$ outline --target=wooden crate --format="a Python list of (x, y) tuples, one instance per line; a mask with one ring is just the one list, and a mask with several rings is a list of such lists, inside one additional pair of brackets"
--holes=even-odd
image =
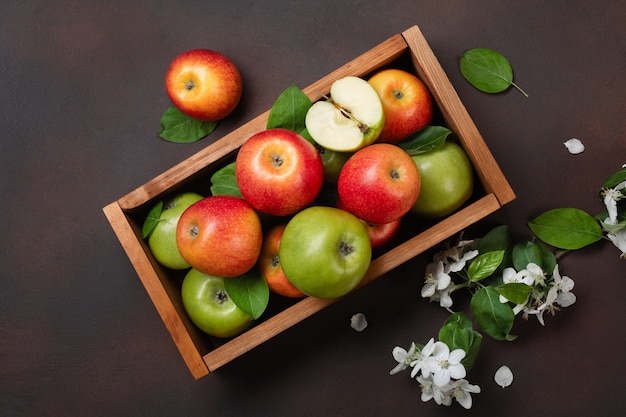
[[(158, 200), (209, 181), (210, 174), (232, 161), (238, 149), (249, 137), (265, 128), (269, 110), (102, 209), (104, 212), (192, 375), (197, 380), (324, 308), (337, 300), (320, 299), (308, 297), (268, 310), (256, 325), (237, 337), (217, 342), (197, 329), (185, 313), (180, 296), (181, 275), (160, 266), (154, 259), (141, 235), (141, 226), (149, 208)], [(395, 246), (374, 258), (369, 269), (360, 286), (365, 285), (426, 250), (456, 234), (514, 199), (515, 195), (453, 87), (418, 27), (414, 26), (390, 38), (302, 90), (314, 101), (327, 94), (333, 81), (344, 76), (351, 75), (364, 77), (383, 67), (402, 67), (415, 73), (425, 82), (433, 95), (441, 122), (450, 128), (471, 159), (477, 175), (477, 189), (469, 203), (459, 211), (442, 220), (409, 230), (409, 235)]]

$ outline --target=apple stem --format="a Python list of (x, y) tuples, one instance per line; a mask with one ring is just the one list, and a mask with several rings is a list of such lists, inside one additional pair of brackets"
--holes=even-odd
[(354, 247), (348, 243), (347, 243), (343, 241), (340, 244), (339, 250), (340, 252), (343, 256), (347, 256), (348, 255), (354, 251)]

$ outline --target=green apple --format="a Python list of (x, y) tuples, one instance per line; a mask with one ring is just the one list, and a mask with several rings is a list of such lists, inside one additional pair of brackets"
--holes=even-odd
[(434, 219), (443, 217), (450, 214), (462, 206), (470, 197), (473, 191), (473, 167), (467, 155), (461, 146), (454, 142), (446, 142), (445, 144), (433, 150), (421, 154), (413, 155), (412, 158), (419, 170), (421, 179), (421, 188), (419, 196), (411, 211), (421, 217)]
[(330, 184), (336, 184), (341, 170), (346, 162), (353, 153), (347, 152), (340, 152), (327, 149), (321, 146), (317, 145), (317, 149), (321, 157), (324, 169), (324, 181)]
[(362, 78), (354, 76), (346, 76), (333, 82), (328, 99), (315, 102), (308, 110), (305, 119), (305, 124), (309, 133), (316, 143), (325, 148), (341, 152), (352, 152), (362, 148), (374, 142), (380, 134), (384, 126), (385, 120), (381, 99), (372, 85)]
[(229, 296), (225, 288), (224, 278), (208, 275), (192, 268), (186, 274), (182, 284), (181, 293), (183, 305), (192, 322), (204, 332), (212, 336), (220, 338), (232, 337), (246, 330), (252, 323), (252, 317), (239, 308)]
[(357, 217), (346, 211), (334, 207), (314, 206), (298, 212), (287, 224), (280, 242), (279, 255), (284, 274), (293, 285), (307, 295), (319, 298), (336, 298), (348, 293), (359, 284), (369, 267), (371, 261), (372, 249), (368, 233), (364, 225)]
[(148, 244), (151, 251), (156, 260), (162, 265), (175, 270), (189, 269), (190, 265), (182, 257), (176, 243), (176, 230), (180, 217), (185, 210), (194, 203), (202, 199), (204, 197), (194, 192), (186, 192), (175, 196), (171, 199), (164, 202), (162, 210), (158, 222), (148, 237)]

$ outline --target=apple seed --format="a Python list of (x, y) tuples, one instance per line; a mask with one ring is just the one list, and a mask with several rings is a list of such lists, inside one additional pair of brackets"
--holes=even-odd
[(369, 126), (366, 124), (361, 122), (353, 116), (351, 112), (335, 102), (329, 97), (325, 95), (321, 95), (334, 106), (335, 106), (343, 116), (351, 120), (356, 123), (360, 131), (364, 134), (369, 130)]

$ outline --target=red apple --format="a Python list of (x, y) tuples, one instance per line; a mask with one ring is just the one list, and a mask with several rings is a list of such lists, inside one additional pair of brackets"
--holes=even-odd
[(286, 224), (280, 224), (273, 227), (270, 231), (265, 234), (259, 260), (259, 268), (271, 291), (283, 296), (293, 298), (305, 297), (305, 294), (296, 288), (286, 277), (284, 273), (280, 262), (279, 251), (280, 243)]
[(287, 216), (295, 213), (313, 202), (321, 189), (324, 179), (324, 167), (319, 153), (313, 144), (309, 142), (296, 132), (280, 128), (275, 128), (259, 132), (251, 137), (242, 145), (236, 158), (235, 171), (237, 183), (243, 197), (253, 207), (263, 213), (276, 216)]
[(193, 49), (178, 55), (172, 62), (167, 70), (165, 80), (167, 94), (174, 105), (183, 113), (193, 118), (203, 121), (215, 121), (225, 118), (236, 108), (242, 94), (242, 78), (236, 66), (229, 58), (218, 52), (207, 49)]
[(348, 159), (340, 173), (338, 181), (338, 194), (346, 209), (360, 219), (370, 223), (379, 224), (389, 223), (400, 218), (409, 211), (416, 201), (420, 190), (420, 176), (416, 165), (406, 151), (396, 145), (385, 143), (377, 143), (359, 150)]
[(373, 75), (368, 81), (378, 93), (382, 101), (385, 118), (385, 124), (377, 142), (397, 143), (408, 136), (431, 123), (433, 115), (433, 100), (430, 92), (424, 83), (416, 76), (408, 72), (397, 69), (384, 69)]
[(178, 248), (183, 258), (194, 268), (208, 275), (227, 278), (242, 275), (253, 267), (257, 262), (262, 244), (262, 232), (261, 223), (257, 213), (249, 204), (242, 199), (234, 196), (221, 195), (207, 197), (191, 205), (184, 211), (179, 220), (176, 232), (176, 240)]
[[(381, 224), (375, 224), (359, 219), (364, 224), (371, 242), (372, 249), (379, 249), (388, 244), (398, 231), (401, 223), (401, 217), (389, 223)], [(346, 206), (338, 199), (336, 207), (347, 211)]]

